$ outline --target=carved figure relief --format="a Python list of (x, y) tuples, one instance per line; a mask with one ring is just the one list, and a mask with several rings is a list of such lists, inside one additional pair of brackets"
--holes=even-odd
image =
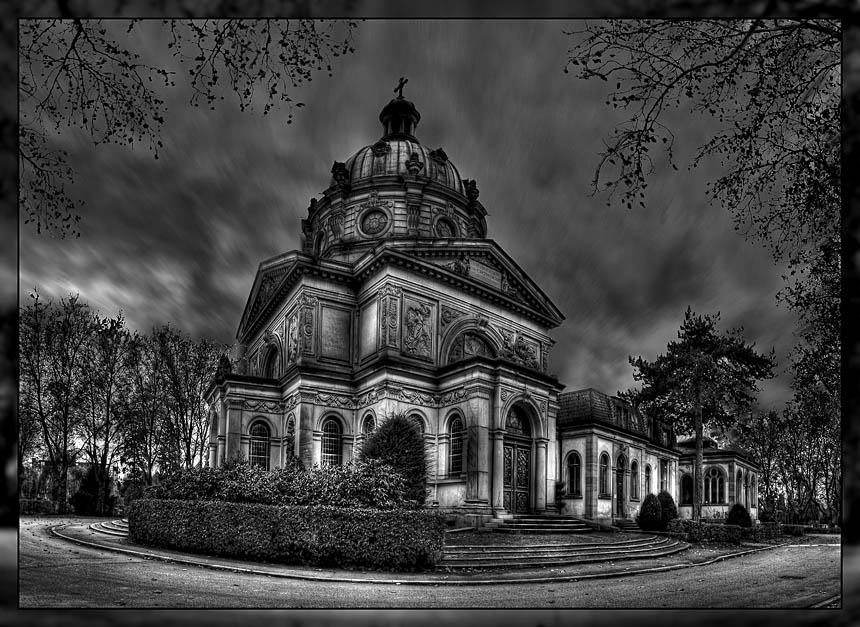
[(505, 329), (498, 329), (503, 338), (503, 345), (500, 356), (505, 359), (538, 370), (540, 366), (537, 359), (537, 344), (527, 340), (520, 335), (512, 331)]
[(476, 334), (469, 332), (465, 332), (454, 340), (449, 355), (449, 363), (451, 363), (471, 357), (476, 356), (482, 356), (491, 358), (495, 356), (494, 352), (490, 346), (483, 338)]
[(331, 171), (335, 184), (342, 188), (347, 185), (349, 178), (349, 173), (344, 163), (335, 161)]
[(447, 155), (441, 147), (437, 149), (429, 151), (429, 156), (434, 160), (443, 163), (447, 162), (448, 158)]
[(416, 307), (408, 307), (406, 314), (405, 333), (403, 342), (405, 351), (409, 354), (424, 357), (431, 357), (431, 352), (430, 315), (432, 311), (428, 304), (421, 303)]
[(288, 362), (292, 363), (296, 361), (298, 354), (298, 345), (299, 341), (298, 332), (298, 318), (297, 314), (293, 314), (290, 319), (289, 323), (287, 356)]

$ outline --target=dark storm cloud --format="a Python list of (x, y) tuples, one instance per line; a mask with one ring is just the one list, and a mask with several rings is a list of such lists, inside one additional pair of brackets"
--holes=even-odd
[[(714, 163), (676, 172), (658, 160), (646, 208), (631, 210), (605, 205), (605, 197), (588, 195), (597, 155), (621, 114), (605, 107), (605, 85), (578, 80), (562, 73), (569, 43), (565, 23), (532, 21), (368, 21), (360, 24), (353, 54), (334, 63), (334, 78), (319, 76), (296, 91), (295, 97), (307, 103), (288, 127), (285, 114), (239, 113), (230, 103), (213, 112), (187, 107), (188, 92), (172, 91), (163, 153), (157, 162), (146, 152), (114, 147), (87, 148), (79, 137), (64, 140), (75, 149), (80, 183), (76, 191), (87, 203), (84, 236), (75, 242), (57, 242), (21, 232), (21, 291), (37, 286), (56, 297), (73, 290), (107, 314), (122, 308), (131, 323), (143, 329), (167, 321), (187, 331), (231, 343), (259, 262), (299, 247), (299, 223), (312, 196), (319, 196), (329, 183), (332, 161), (341, 161), (382, 135), (378, 115), (401, 75), (409, 79), (403, 94), (415, 103), (422, 116), (416, 135), (429, 148), (443, 147), (464, 178), (475, 178), (488, 213), (489, 233), (564, 312), (567, 321), (552, 333), (557, 342), (549, 366), (570, 389), (593, 386), (610, 393), (633, 386), (628, 355), (654, 359), (676, 335), (687, 305), (699, 313), (722, 312), (722, 328), (745, 326), (745, 337), (764, 351), (775, 345), (782, 360), (792, 343), (793, 318), (774, 303), (781, 273), (764, 252), (735, 233), (727, 211), (708, 204), (703, 185), (720, 171)], [(683, 111), (670, 115), (682, 167), (709, 132), (708, 121)], [(766, 404), (787, 400), (786, 376), (761, 395)], [(153, 38), (150, 54), (169, 61)]]

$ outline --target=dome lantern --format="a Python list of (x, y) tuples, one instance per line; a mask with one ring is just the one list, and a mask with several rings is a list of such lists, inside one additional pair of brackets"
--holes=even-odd
[(405, 99), (402, 94), (403, 88), (408, 79), (401, 77), (398, 86), (393, 90), (399, 95), (390, 101), (382, 110), (379, 117), (384, 133), (382, 139), (386, 139), (398, 136), (414, 137), (413, 133), (420, 119), (420, 115), (413, 103)]

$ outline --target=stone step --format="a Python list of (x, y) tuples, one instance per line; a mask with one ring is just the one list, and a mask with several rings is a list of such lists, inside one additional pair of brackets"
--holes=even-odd
[(530, 554), (535, 552), (546, 551), (579, 550), (598, 549), (596, 550), (634, 548), (664, 544), (671, 542), (667, 537), (643, 536), (635, 539), (616, 542), (593, 542), (562, 544), (544, 544), (516, 545), (493, 544), (481, 545), (463, 545), (449, 544), (445, 546), (444, 551), (447, 554), (455, 552), (470, 552), (478, 554), (482, 553), (505, 552)]
[(673, 554), (685, 550), (690, 547), (686, 543), (673, 541), (656, 546), (617, 551), (605, 551), (597, 553), (576, 553), (565, 555), (525, 557), (521, 555), (507, 556), (471, 556), (467, 558), (449, 558), (445, 555), (439, 565), (442, 568), (454, 569), (473, 568), (506, 568), (510, 569), (568, 565), (586, 563), (613, 562), (625, 560), (660, 557)]
[(121, 537), (127, 537), (129, 533), (125, 530), (119, 530), (106, 527), (104, 524), (105, 523), (97, 522), (89, 525), (90, 529), (97, 532), (109, 535)]
[(124, 533), (128, 533), (128, 525), (123, 523), (120, 521), (114, 520), (116, 521), (107, 521), (100, 523), (104, 528), (115, 531), (119, 531)]

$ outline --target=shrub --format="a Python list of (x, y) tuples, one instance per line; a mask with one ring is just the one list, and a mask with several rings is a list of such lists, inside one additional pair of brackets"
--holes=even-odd
[[(116, 496), (110, 494), (110, 477), (108, 473), (100, 471), (95, 465), (90, 465), (84, 473), (77, 491), (69, 500), (77, 515), (110, 515), (113, 511)], [(103, 489), (102, 499), (99, 495)]]
[(19, 513), (23, 515), (26, 514), (55, 514), (57, 510), (56, 504), (52, 501), (48, 499), (19, 499)]
[(735, 503), (730, 509), (726, 518), (726, 524), (737, 525), (747, 528), (752, 527), (752, 520), (746, 508), (741, 503)]
[(661, 508), (662, 531), (666, 529), (669, 522), (678, 518), (678, 511), (673, 498), (668, 491), (663, 490), (657, 495)]
[(787, 524), (782, 524), (781, 529), (782, 533), (786, 535), (796, 536), (800, 536), (804, 535), (805, 530), (803, 525)]
[(402, 413), (392, 415), (367, 437), (360, 452), (361, 461), (378, 460), (384, 462), (402, 475), (404, 482), (404, 499), (422, 506), (426, 499), (426, 466), (423, 436), (414, 421)]
[(640, 508), (639, 514), (637, 516), (637, 523), (643, 530), (650, 531), (661, 531), (665, 529), (662, 518), (662, 508), (658, 497), (653, 494), (649, 493), (645, 497)]
[(134, 542), (214, 555), (294, 564), (399, 570), (412, 570), (433, 567), (440, 558), (444, 535), (444, 519), (440, 514), (421, 510), (381, 510), (316, 506), (281, 506), (196, 500), (192, 501), (141, 499), (131, 504), (128, 513), (130, 538)]
[(212, 500), (242, 503), (255, 503), (275, 505), (330, 505), (340, 507), (390, 509), (404, 505), (404, 483), (401, 475), (380, 460), (369, 460), (345, 465), (304, 470), (300, 465), (291, 464), (271, 471), (239, 461), (230, 462), (216, 468), (194, 468), (165, 477), (158, 485), (147, 488), (146, 498), (177, 500)]

